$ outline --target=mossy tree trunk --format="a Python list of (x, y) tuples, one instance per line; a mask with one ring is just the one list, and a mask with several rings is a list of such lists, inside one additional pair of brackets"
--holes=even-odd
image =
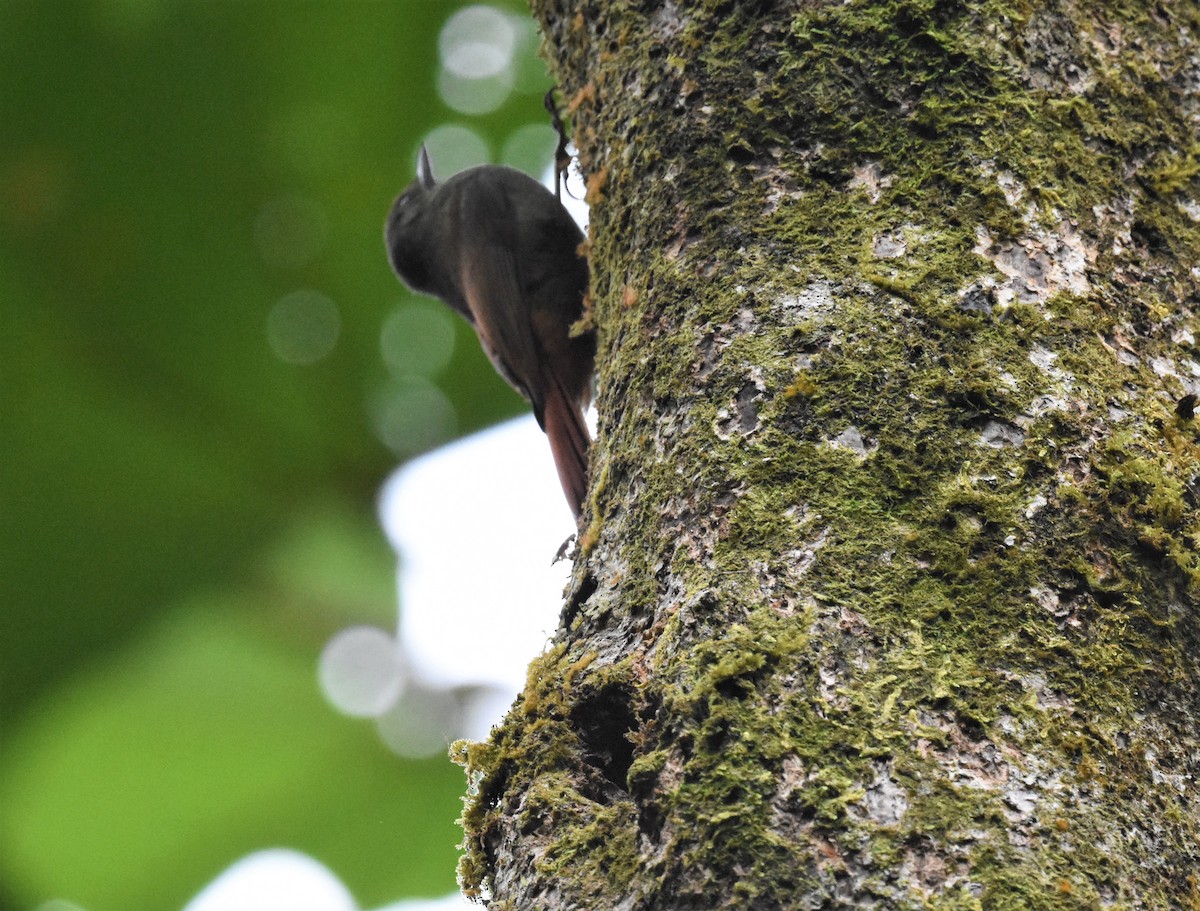
[(849, 0), (658, 2), (535, 0), (590, 189), (593, 318), (599, 331), (599, 437), (593, 449), (591, 496), (556, 645), (532, 667), (527, 692), (489, 743), (465, 749), (475, 790), (467, 811), (464, 881), (502, 909), (1200, 908), (1200, 435), (1190, 407), (1200, 389), (1200, 7), (1192, 2)]

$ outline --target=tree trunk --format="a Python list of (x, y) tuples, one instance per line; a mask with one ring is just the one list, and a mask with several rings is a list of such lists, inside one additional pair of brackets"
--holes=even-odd
[(593, 317), (599, 332), (599, 430), (574, 574), (554, 647), (532, 666), (527, 691), (489, 744), (463, 748), (473, 787), (465, 816), (464, 884), (501, 909), (1200, 908), (1200, 446), (1191, 408), (1200, 389), (1200, 8), (1195, 2), (868, 0), (658, 2), (535, 0), (589, 186)]

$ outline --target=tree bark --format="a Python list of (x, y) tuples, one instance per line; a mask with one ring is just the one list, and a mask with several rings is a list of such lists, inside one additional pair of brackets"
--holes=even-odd
[(462, 881), (498, 909), (1200, 908), (1200, 447), (1192, 406), (1200, 389), (1200, 8), (1195, 2), (867, 0), (657, 2), (534, 0), (589, 185), (593, 317), (599, 333), (599, 430), (574, 574), (553, 648), (533, 664), (526, 692), (488, 744), (462, 748), (471, 778)]

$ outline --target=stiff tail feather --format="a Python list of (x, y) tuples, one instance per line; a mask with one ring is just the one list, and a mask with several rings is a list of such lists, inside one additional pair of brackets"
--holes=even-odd
[(552, 379), (547, 388), (548, 393), (544, 406), (544, 429), (548, 438), (563, 491), (575, 517), (579, 517), (587, 490), (587, 470), (589, 437), (581, 407), (570, 398), (560, 383)]

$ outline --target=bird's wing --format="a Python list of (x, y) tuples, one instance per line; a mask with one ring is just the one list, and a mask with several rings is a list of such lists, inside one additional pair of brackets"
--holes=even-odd
[[(515, 258), (512, 245), (516, 242), (512, 208), (503, 190), (477, 184), (464, 189), (458, 221), (463, 251), (459, 281), (483, 348), (500, 374), (531, 403), (539, 424), (543, 424), (544, 396), (540, 381), (541, 357), (530, 320), (529, 302), (523, 299), (520, 263)], [(503, 234), (494, 229), (499, 225), (513, 229), (513, 235)]]

